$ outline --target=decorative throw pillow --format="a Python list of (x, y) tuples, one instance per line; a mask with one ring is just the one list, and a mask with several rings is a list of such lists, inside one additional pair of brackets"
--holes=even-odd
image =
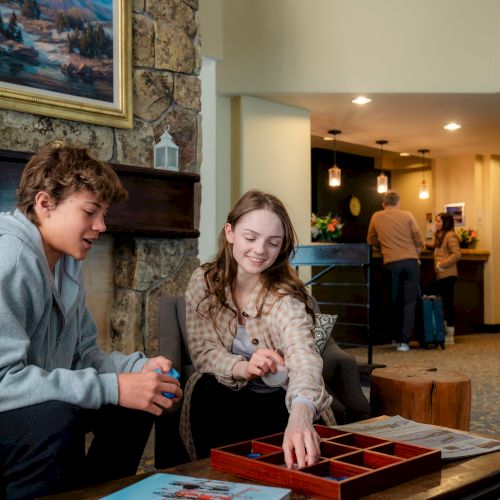
[(316, 349), (320, 355), (322, 354), (325, 347), (327, 341), (330, 336), (337, 319), (337, 315), (333, 315), (317, 313), (316, 315), (316, 322), (314, 331), (315, 337), (315, 343)]

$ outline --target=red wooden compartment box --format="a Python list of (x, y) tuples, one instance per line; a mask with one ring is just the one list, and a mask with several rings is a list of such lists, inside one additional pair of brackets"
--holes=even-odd
[(283, 433), (275, 434), (218, 448), (211, 449), (211, 467), (216, 469), (274, 486), (288, 487), (297, 493), (319, 497), (344, 500), (357, 498), (403, 483), (441, 468), (441, 451), (398, 442), (358, 433), (352, 433), (319, 425), (315, 427), (321, 439), (321, 457), (318, 463), (299, 470), (290, 470), (286, 468), (282, 447)]

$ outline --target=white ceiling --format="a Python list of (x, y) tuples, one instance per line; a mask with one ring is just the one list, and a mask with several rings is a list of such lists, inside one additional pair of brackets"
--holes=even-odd
[[(433, 158), (472, 154), (500, 154), (500, 94), (384, 94), (366, 95), (372, 99), (371, 103), (361, 106), (352, 103), (353, 94), (296, 94), (292, 95), (267, 95), (258, 97), (308, 110), (311, 114), (311, 131), (313, 138), (313, 143), (328, 134), (328, 130), (338, 129), (343, 132), (336, 137), (339, 146), (344, 142), (365, 147), (379, 149), (376, 140), (384, 139), (388, 141), (383, 151), (406, 152), (419, 157), (418, 149), (427, 149), (431, 151), (426, 157)], [(443, 129), (444, 124), (452, 121), (462, 124), (462, 129), (452, 132)], [(331, 142), (322, 141), (325, 148), (331, 148)]]

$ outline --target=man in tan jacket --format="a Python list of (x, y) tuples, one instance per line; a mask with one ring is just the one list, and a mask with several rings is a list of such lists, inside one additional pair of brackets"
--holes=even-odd
[(383, 257), (383, 262), (388, 284), (387, 289), (390, 293), (391, 312), (390, 317), (390, 327), (393, 338), (396, 342), (398, 351), (408, 351), (410, 338), (414, 324), (415, 316), (415, 311), (420, 282), (420, 275), (419, 256), (424, 244), (416, 220), (412, 214), (399, 208), (400, 197), (397, 193), (390, 191), (383, 195), (382, 205), (384, 209), (373, 213), (368, 230), (367, 242), (372, 245), (380, 247)]

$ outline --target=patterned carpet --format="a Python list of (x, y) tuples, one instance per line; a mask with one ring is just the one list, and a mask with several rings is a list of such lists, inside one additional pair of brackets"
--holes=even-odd
[[(500, 436), (500, 334), (475, 334), (471, 335), (458, 336), (454, 345), (446, 346), (446, 350), (438, 349), (419, 349), (417, 343), (411, 343), (411, 350), (407, 352), (398, 352), (390, 345), (374, 346), (373, 351), (373, 363), (385, 365), (389, 367), (401, 364), (419, 364), (442, 369), (459, 371), (471, 377), (472, 393), (471, 424), (470, 431)], [(155, 471), (153, 455), (153, 442), (154, 436), (152, 435), (140, 465), (138, 472), (148, 472)], [(367, 362), (367, 349), (363, 348), (345, 349), (352, 353), (361, 365)], [(363, 390), (369, 399), (369, 384), (365, 384)]]
[[(373, 346), (373, 363), (385, 365), (389, 367), (401, 364), (419, 364), (437, 368), (462, 372), (471, 378), (472, 396), (470, 431), (500, 436), (500, 334), (476, 334), (457, 336), (455, 345), (446, 346), (445, 350), (439, 349), (419, 349), (417, 343), (410, 343), (411, 350), (407, 352), (398, 352), (390, 345)], [(363, 348), (345, 349), (352, 353), (360, 363), (367, 363), (367, 349)], [(365, 394), (369, 395), (369, 387), (364, 387)]]

